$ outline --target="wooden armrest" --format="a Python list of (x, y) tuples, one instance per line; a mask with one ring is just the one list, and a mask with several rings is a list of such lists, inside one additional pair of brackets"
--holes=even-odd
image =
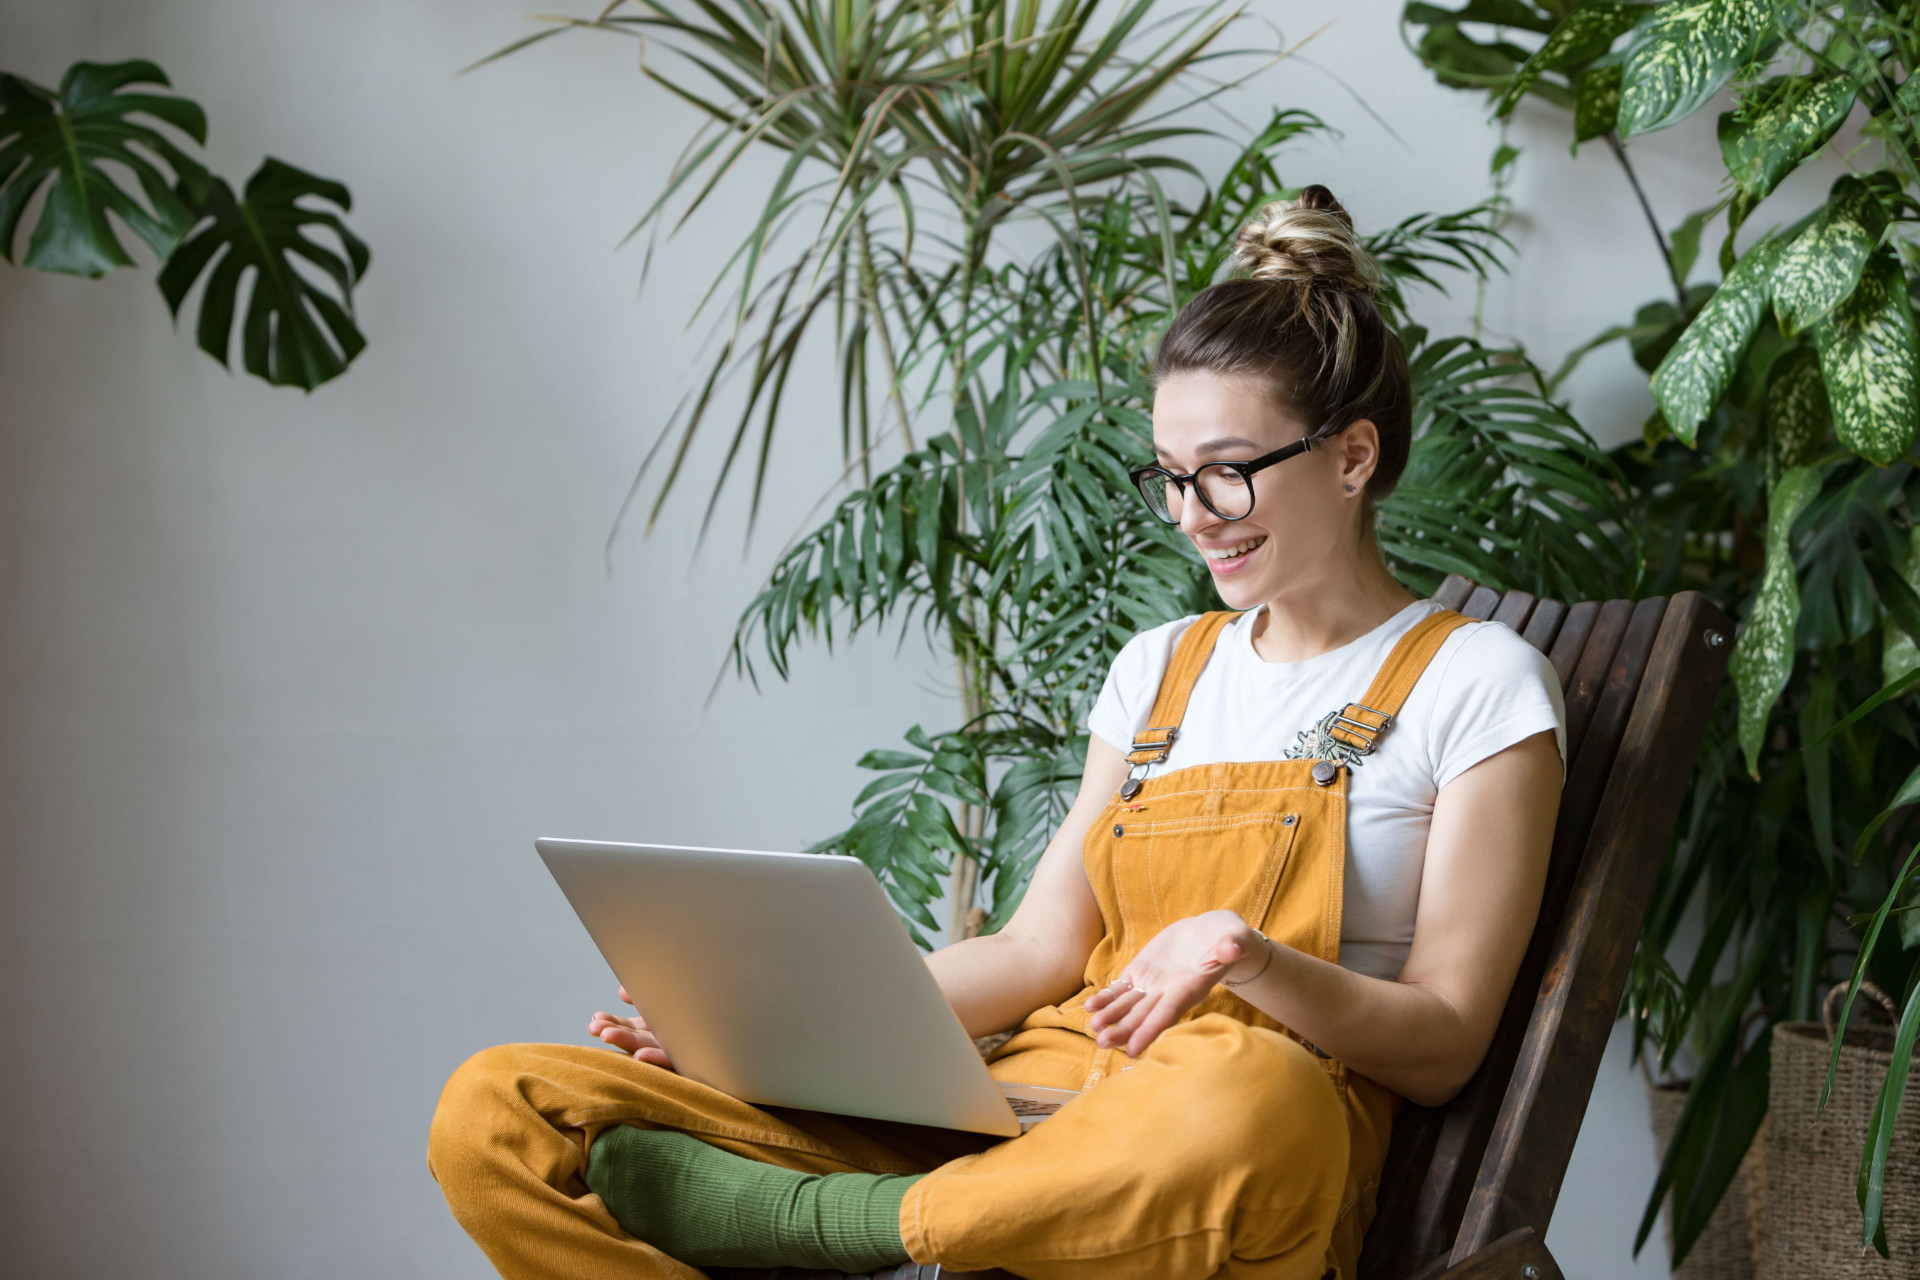
[(1522, 1227), (1491, 1243), (1465, 1260), (1438, 1273), (1433, 1280), (1565, 1280), (1560, 1269), (1542, 1240), (1537, 1237), (1531, 1227)]

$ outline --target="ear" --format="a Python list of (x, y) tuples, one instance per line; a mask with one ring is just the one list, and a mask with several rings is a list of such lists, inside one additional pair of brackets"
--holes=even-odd
[(1370, 419), (1358, 419), (1334, 438), (1335, 463), (1344, 496), (1357, 499), (1363, 495), (1367, 484), (1379, 464), (1381, 452), (1378, 428)]

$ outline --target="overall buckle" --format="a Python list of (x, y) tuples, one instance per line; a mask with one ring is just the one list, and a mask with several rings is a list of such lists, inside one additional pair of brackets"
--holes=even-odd
[(1143, 785), (1148, 768), (1167, 759), (1178, 733), (1178, 726), (1142, 728), (1134, 737), (1131, 749), (1126, 758), (1130, 766), (1127, 777), (1119, 789), (1121, 799), (1132, 799)]
[[(1332, 717), (1327, 732), (1338, 741), (1362, 755), (1371, 754), (1376, 748), (1378, 740), (1394, 722), (1394, 715), (1357, 703), (1351, 703)], [(1371, 722), (1361, 717), (1374, 717)]]

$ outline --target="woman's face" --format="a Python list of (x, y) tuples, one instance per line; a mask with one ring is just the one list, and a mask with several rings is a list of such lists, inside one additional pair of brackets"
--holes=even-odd
[[(1251, 513), (1238, 520), (1223, 519), (1198, 500), (1190, 483), (1180, 507), (1180, 527), (1204, 557), (1223, 602), (1241, 611), (1281, 598), (1292, 583), (1315, 580), (1359, 550), (1359, 526), (1366, 484), (1378, 459), (1378, 436), (1372, 422), (1363, 420), (1309, 450), (1261, 470), (1251, 478)], [(1284, 409), (1262, 378), (1188, 371), (1165, 378), (1154, 395), (1153, 434), (1158, 464), (1179, 475), (1189, 474), (1210, 461), (1251, 461), (1308, 435), (1307, 426)]]

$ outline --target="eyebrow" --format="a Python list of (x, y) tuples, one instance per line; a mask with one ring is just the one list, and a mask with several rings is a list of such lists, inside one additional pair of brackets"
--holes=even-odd
[[(1229, 449), (1238, 448), (1261, 449), (1257, 442), (1242, 437), (1224, 437), (1208, 441), (1197, 447), (1196, 454), (1200, 456), (1215, 454)], [(1163, 458), (1170, 456), (1167, 450), (1155, 442), (1154, 449), (1156, 456)]]

